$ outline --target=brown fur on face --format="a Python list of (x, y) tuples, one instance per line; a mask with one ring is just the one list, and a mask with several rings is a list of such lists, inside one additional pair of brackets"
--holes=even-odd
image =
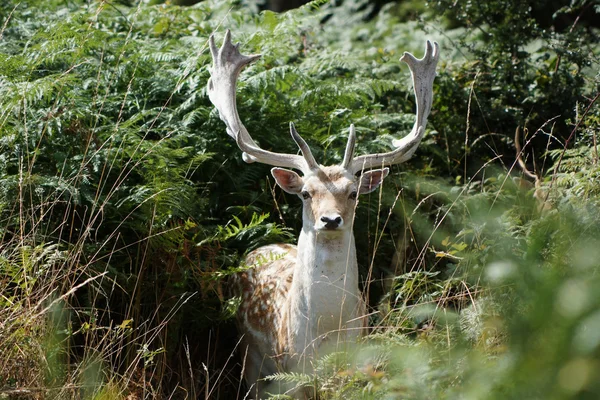
[(278, 185), (286, 192), (298, 195), (303, 201), (303, 215), (304, 229), (333, 232), (340, 232), (351, 226), (358, 194), (371, 192), (380, 185), (389, 172), (389, 168), (367, 171), (357, 178), (351, 171), (341, 166), (334, 166), (326, 167), (320, 166), (310, 170), (304, 177), (300, 177), (296, 172), (280, 168), (273, 168), (272, 173)]
[[(310, 198), (304, 199), (303, 213), (305, 225), (308, 221), (312, 227), (319, 230), (323, 229), (324, 224), (321, 220), (322, 217), (331, 218), (341, 217), (342, 222), (338, 229), (348, 229), (354, 216), (358, 186), (356, 178), (347, 171), (340, 167), (334, 166), (332, 167), (322, 167), (313, 174), (308, 175), (303, 178), (304, 184), (302, 191), (309, 194)], [(351, 196), (353, 192), (356, 196)]]

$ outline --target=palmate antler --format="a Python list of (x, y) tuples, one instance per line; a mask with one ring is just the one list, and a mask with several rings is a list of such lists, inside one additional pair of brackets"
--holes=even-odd
[[(436, 68), (439, 56), (439, 44), (427, 41), (425, 55), (420, 59), (416, 59), (411, 53), (405, 52), (400, 60), (405, 62), (409, 67), (412, 76), (416, 103), (416, 119), (412, 131), (402, 139), (392, 141), (396, 149), (389, 152), (358, 156), (351, 160), (345, 156), (343, 166), (355, 172), (372, 168), (402, 163), (410, 159), (419, 145), (424, 134), (427, 120), (431, 109), (433, 96), (433, 84), (436, 74)], [(351, 126), (349, 142), (354, 141), (354, 134)], [(345, 154), (348, 155), (348, 149)]]
[[(227, 125), (227, 133), (235, 139), (239, 147), (243, 152), (243, 159), (247, 162), (259, 162), (275, 166), (300, 169), (305, 174), (319, 166), (304, 139), (297, 132), (290, 122), (290, 130), (292, 137), (302, 152), (302, 156), (291, 154), (275, 153), (260, 148), (251, 137), (239, 118), (236, 106), (236, 81), (243, 67), (258, 59), (260, 55), (242, 55), (238, 49), (238, 45), (231, 44), (231, 35), (228, 29), (221, 48), (217, 49), (212, 34), (209, 41), (213, 62), (208, 87), (209, 98), (218, 110), (220, 117)], [(405, 162), (414, 154), (424, 134), (426, 122), (431, 109), (433, 93), (433, 82), (436, 74), (435, 70), (439, 56), (438, 44), (427, 41), (425, 56), (421, 59), (416, 59), (411, 53), (405, 53), (400, 60), (408, 64), (412, 76), (416, 101), (416, 121), (410, 134), (399, 140), (394, 140), (393, 145), (397, 148), (389, 152), (353, 157), (356, 139), (354, 125), (350, 126), (350, 132), (342, 166), (354, 173), (368, 169)]]
[(217, 109), (220, 117), (227, 125), (227, 133), (235, 139), (239, 147), (243, 152), (243, 159), (247, 162), (258, 162), (281, 167), (295, 168), (307, 172), (318, 165), (307, 144), (296, 131), (292, 123), (290, 129), (292, 137), (300, 148), (303, 156), (270, 152), (259, 147), (251, 137), (239, 118), (236, 105), (236, 84), (239, 74), (244, 66), (251, 63), (260, 57), (260, 55), (245, 56), (240, 53), (237, 45), (231, 44), (231, 31), (227, 30), (222, 47), (218, 50), (215, 44), (213, 35), (209, 38), (209, 43), (213, 61), (213, 66), (211, 70), (211, 77), (208, 82), (208, 93), (211, 101)]

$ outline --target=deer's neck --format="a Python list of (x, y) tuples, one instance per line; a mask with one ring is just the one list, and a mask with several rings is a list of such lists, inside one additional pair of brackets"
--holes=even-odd
[(298, 244), (298, 263), (296, 269), (299, 275), (298, 284), (302, 284), (303, 289), (314, 290), (314, 286), (323, 283), (324, 278), (330, 284), (338, 285), (343, 284), (348, 288), (358, 289), (358, 273), (354, 237), (351, 231), (345, 231), (335, 235), (320, 233), (314, 230), (305, 229), (300, 233)]
[(362, 301), (358, 287), (358, 271), (354, 238), (351, 230), (334, 235), (320, 233), (313, 230), (304, 229), (299, 237), (297, 262), (289, 295), (288, 330), (296, 354), (304, 354), (319, 345), (324, 339), (339, 338), (341, 333), (345, 338), (349, 328), (354, 330), (363, 322), (358, 318), (362, 313)]

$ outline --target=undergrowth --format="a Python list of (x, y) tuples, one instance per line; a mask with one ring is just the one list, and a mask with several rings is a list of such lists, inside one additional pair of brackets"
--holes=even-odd
[[(491, 2), (479, 3), (438, 0), (427, 4), (366, 1), (314, 2), (286, 14), (258, 13), (256, 2), (204, 1), (192, 7), (147, 4), (143, 1), (8, 1), (0, 6), (0, 398), (50, 398), (121, 399), (130, 398), (245, 398), (236, 333), (231, 317), (237, 301), (228, 297), (223, 278), (238, 270), (244, 253), (267, 243), (293, 242), (301, 224), (300, 202), (276, 189), (265, 165), (246, 165), (206, 96), (205, 86), (209, 75), (208, 35), (230, 29), (247, 53), (263, 53), (262, 59), (243, 71), (238, 91), (239, 114), (256, 140), (268, 150), (296, 152), (285, 127), (293, 120), (322, 164), (340, 163), (350, 123), (357, 125), (359, 154), (388, 150), (392, 140), (407, 133), (415, 120), (409, 72), (398, 60), (405, 49), (421, 57), (425, 38), (440, 41), (442, 50), (431, 115), (424, 140), (411, 162), (393, 168), (381, 191), (361, 199), (354, 226), (363, 287), (371, 307), (370, 335), (348, 353), (333, 353), (316, 362), (315, 375), (277, 374), (271, 379), (293, 385), (317, 384), (322, 398), (535, 398), (596, 398), (600, 395), (599, 212), (597, 133), (600, 125), (597, 2)], [(548, 199), (540, 205), (517, 167), (513, 135), (517, 127), (526, 128), (522, 158), (537, 172)]]

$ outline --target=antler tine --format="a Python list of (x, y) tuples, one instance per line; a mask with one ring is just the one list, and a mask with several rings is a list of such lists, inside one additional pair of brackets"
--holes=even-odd
[(341, 166), (347, 169), (352, 161), (356, 142), (355, 126), (351, 123), (349, 130), (349, 134), (346, 148), (343, 160)]
[[(518, 125), (515, 132), (515, 138), (514, 138), (516, 153), (516, 158), (519, 165), (524, 174), (530, 178), (535, 180), (536, 186), (539, 184), (540, 177), (536, 174), (530, 171), (527, 167), (522, 157), (522, 151), (520, 139), (520, 128)], [(525, 129), (526, 133), (527, 131), (526, 127)]]
[(293, 139), (298, 146), (301, 151), (309, 169), (312, 169), (318, 167), (318, 164), (305, 140), (304, 140), (296, 130), (293, 122), (290, 122), (290, 132)]
[(214, 33), (210, 35), (209, 40), (209, 46), (213, 62), (213, 64), (215, 59), (216, 61), (218, 54), (218, 49), (215, 43), (214, 38)]
[(261, 54), (249, 55), (241, 55), (237, 45), (231, 44), (231, 32), (227, 29), (221, 48), (217, 49), (213, 34), (209, 39), (209, 46), (213, 62), (207, 87), (209, 98), (218, 111), (220, 118), (225, 122), (228, 134), (235, 139), (238, 146), (243, 152), (242, 156), (245, 162), (259, 162), (274, 166), (293, 168), (306, 172), (311, 169), (307, 158), (294, 154), (287, 154), (271, 152), (260, 148), (252, 138), (241, 121), (236, 107), (236, 91), (237, 79), (243, 67), (260, 58)]
[(400, 60), (406, 63), (410, 69), (413, 82), (416, 104), (416, 119), (412, 131), (406, 136), (399, 140), (394, 140), (392, 144), (396, 149), (389, 152), (360, 156), (353, 159), (348, 168), (355, 172), (365, 169), (387, 165), (399, 164), (410, 159), (416, 150), (424, 134), (427, 120), (431, 109), (433, 96), (433, 83), (436, 73), (435, 71), (439, 57), (439, 45), (435, 42), (433, 44), (427, 40), (426, 45), (425, 55), (420, 59), (415, 58), (411, 53), (405, 52)]

